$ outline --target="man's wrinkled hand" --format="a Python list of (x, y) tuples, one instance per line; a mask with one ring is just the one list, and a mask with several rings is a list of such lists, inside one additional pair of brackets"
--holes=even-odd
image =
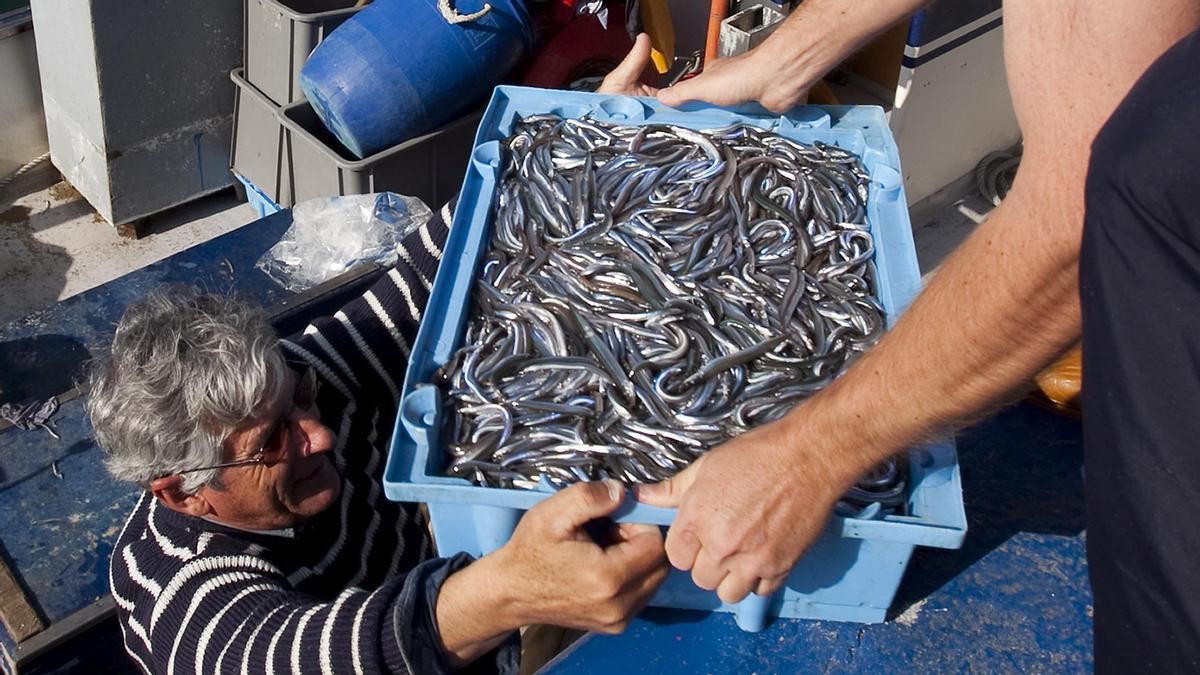
[(518, 597), (520, 615), (529, 623), (543, 623), (607, 633), (619, 633), (645, 604), (669, 573), (658, 526), (623, 523), (611, 526), (602, 543), (596, 543), (584, 529), (585, 524), (612, 514), (624, 499), (624, 487), (618, 481), (599, 481), (572, 485), (526, 512), (509, 542), (496, 553), (521, 588)]
[(702, 101), (716, 105), (729, 106), (751, 101), (758, 102), (770, 111), (778, 113), (786, 112), (807, 99), (808, 91), (817, 80), (799, 81), (780, 76), (778, 64), (770, 63), (765, 54), (756, 49), (736, 56), (715, 60), (706, 66), (699, 75), (658, 91), (658, 100), (667, 106), (677, 107), (691, 101)]
[(666, 552), (673, 567), (690, 571), (697, 586), (716, 591), (722, 601), (733, 604), (753, 591), (766, 596), (781, 587), (798, 558), (821, 533), (835, 503), (848, 485), (829, 477), (834, 473), (825, 463), (808, 457), (797, 443), (784, 419), (751, 431), (707, 452), (701, 459), (669, 481), (638, 487), (638, 500), (646, 504), (680, 509), (666, 538)]

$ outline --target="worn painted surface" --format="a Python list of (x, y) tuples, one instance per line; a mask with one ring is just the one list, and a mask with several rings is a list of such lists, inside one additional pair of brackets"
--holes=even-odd
[(970, 532), (961, 551), (917, 550), (886, 624), (868, 625), (778, 619), (760, 634), (743, 633), (728, 615), (659, 610), (646, 610), (622, 636), (589, 636), (544, 671), (548, 673), (644, 673), (975, 672), (1080, 672), (1091, 668), (1091, 596), (1086, 574), (1081, 452), (1079, 425), (1024, 403), (959, 435), (959, 449)]
[[(111, 548), (135, 499), (137, 490), (109, 479), (102, 466), (102, 452), (92, 443), (80, 398), (66, 402), (51, 423), (61, 438), (55, 441), (44, 430), (24, 431), (12, 427), (0, 432), (0, 540), (9, 564), (35, 607), (52, 624), (106, 594)], [(290, 212), (284, 212), (246, 226), (0, 328), (0, 399), (7, 401), (38, 399), (70, 389), (84, 360), (106, 349), (117, 321), (128, 304), (161, 283), (186, 283), (217, 291), (233, 290), (270, 307), (289, 295), (253, 266), (255, 261), (275, 242), (290, 223)], [(12, 648), (11, 638), (0, 630), (0, 647)]]
[(242, 53), (242, 6), (240, 0), (170, 0), (152, 3), (133, 3), (122, 0), (41, 0), (32, 8), (39, 31), (39, 62), (52, 158), (64, 175), (110, 223), (120, 224), (154, 213), (233, 184), (228, 170), (234, 90), (227, 74), (240, 64)]
[(150, 218), (142, 229), (146, 236), (136, 239), (121, 236), (114, 228), (108, 227), (84, 199), (63, 182), (19, 197), (10, 205), (0, 196), (0, 304), (0, 328), (8, 323), (186, 249), (224, 234), (257, 219), (254, 207), (240, 202), (232, 191), (210, 196)]
[(41, 0), (32, 9), (35, 23), (38, 27), (38, 62), (49, 143), (53, 162), (67, 180), (81, 192), (105, 218), (111, 216), (109, 188), (105, 168), (102, 115), (101, 111), (97, 59), (93, 46), (91, 4), (68, 0)]

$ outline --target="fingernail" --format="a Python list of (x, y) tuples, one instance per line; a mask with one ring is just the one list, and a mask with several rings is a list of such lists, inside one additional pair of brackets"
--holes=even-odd
[(612, 501), (621, 501), (623, 498), (625, 488), (621, 482), (613, 479), (607, 479), (604, 481), (606, 484)]

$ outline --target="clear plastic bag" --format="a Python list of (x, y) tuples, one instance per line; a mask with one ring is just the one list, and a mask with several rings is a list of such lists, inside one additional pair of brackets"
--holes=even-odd
[(303, 202), (292, 208), (293, 222), (278, 242), (257, 261), (256, 266), (289, 291), (300, 292), (336, 276), (362, 263), (373, 262), (383, 265), (395, 264), (397, 256), (397, 243), (405, 236), (425, 224), (432, 214), (429, 208), (418, 198), (386, 193), (327, 198)]

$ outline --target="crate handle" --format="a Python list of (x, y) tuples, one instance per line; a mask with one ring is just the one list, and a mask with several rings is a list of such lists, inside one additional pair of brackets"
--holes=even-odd
[(649, 112), (645, 104), (632, 97), (610, 97), (598, 102), (598, 108), (606, 114), (609, 120), (619, 123), (642, 122), (646, 120)]

